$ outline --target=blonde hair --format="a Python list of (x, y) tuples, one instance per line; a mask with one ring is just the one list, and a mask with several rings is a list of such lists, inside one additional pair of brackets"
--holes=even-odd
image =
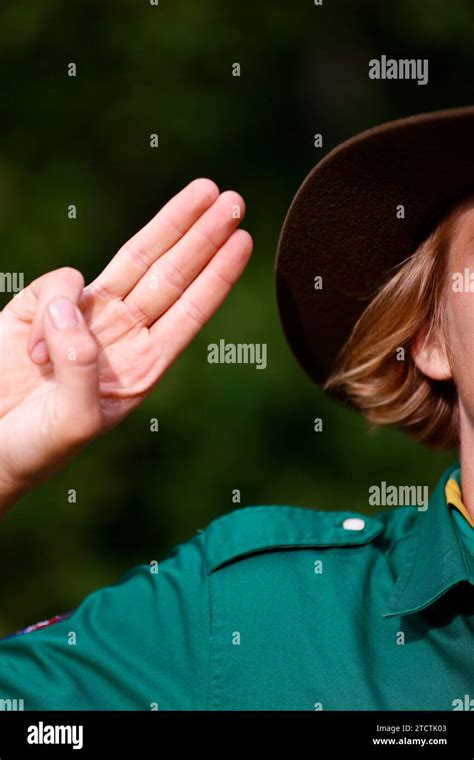
[(426, 330), (427, 339), (441, 337), (446, 340), (444, 321), (444, 301), (450, 246), (461, 215), (473, 201), (471, 195), (456, 205), (429, 236), (379, 291), (356, 323), (338, 358), (335, 368), (323, 387), (346, 399), (364, 414), (373, 425), (389, 425), (404, 429), (420, 442), (436, 448), (450, 449), (458, 444), (458, 403), (456, 390), (453, 380), (435, 381), (424, 375), (417, 367), (412, 357), (411, 349), (420, 331)]

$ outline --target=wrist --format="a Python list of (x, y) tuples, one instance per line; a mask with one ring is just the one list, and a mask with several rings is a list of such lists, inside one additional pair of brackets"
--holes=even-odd
[(25, 485), (22, 486), (9, 480), (5, 473), (4, 474), (0, 467), (0, 517), (7, 511), (9, 507), (13, 506), (18, 500), (28, 489)]
[(25, 480), (15, 476), (8, 467), (7, 462), (7, 458), (4, 454), (4, 452), (0, 446), (0, 517), (6, 512), (8, 508), (14, 505), (30, 488), (29, 484)]

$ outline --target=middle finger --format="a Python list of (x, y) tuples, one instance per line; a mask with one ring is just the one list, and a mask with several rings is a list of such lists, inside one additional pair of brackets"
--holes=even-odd
[(124, 300), (134, 319), (141, 324), (148, 326), (155, 322), (182, 294), (227, 240), (239, 224), (245, 213), (245, 204), (240, 195), (233, 191), (225, 191), (218, 199), (202, 216), (179, 241), (154, 264), (131, 291)]

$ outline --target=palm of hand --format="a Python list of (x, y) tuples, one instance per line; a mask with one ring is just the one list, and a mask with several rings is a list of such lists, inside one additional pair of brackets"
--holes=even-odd
[[(152, 337), (148, 328), (134, 319), (124, 302), (114, 298), (104, 304), (100, 295), (86, 292), (81, 304), (85, 320), (99, 348), (98, 361), (99, 393), (105, 428), (113, 426), (137, 406), (159, 377), (159, 359), (163, 354), (160, 346)], [(44, 366), (38, 366), (31, 361), (27, 350), (31, 328), (37, 305), (26, 293), (22, 303), (20, 295), (0, 316), (0, 343), (4, 357), (2, 371), (0, 375), (0, 419), (27, 402), (31, 413), (31, 401), (46, 400), (55, 390), (54, 367), (51, 362)]]
[[(230, 191), (220, 194), (216, 186), (208, 180), (196, 180), (179, 193), (139, 232), (124, 245), (97, 278), (85, 288), (81, 274), (71, 269), (57, 270), (41, 277), (12, 299), (0, 315), (0, 343), (2, 354), (0, 381), (0, 485), (13, 478), (30, 482), (54, 469), (81, 445), (119, 422), (142, 401), (185, 347), (218, 308), (244, 269), (253, 248), (249, 234), (236, 228), (244, 211), (241, 197)], [(48, 306), (58, 298), (67, 300), (81, 326), (79, 339), (86, 337), (90, 356), (70, 372), (75, 360), (75, 331), (71, 333), (72, 344), (58, 342)], [(89, 384), (86, 394), (81, 372)], [(61, 337), (69, 341), (67, 330)]]

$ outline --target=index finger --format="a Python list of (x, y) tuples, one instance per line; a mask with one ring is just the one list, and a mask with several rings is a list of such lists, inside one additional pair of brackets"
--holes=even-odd
[(86, 287), (86, 293), (91, 291), (108, 299), (125, 297), (139, 281), (152, 264), (181, 238), (201, 215), (212, 205), (219, 195), (219, 189), (213, 181), (205, 178), (201, 178), (192, 181), (176, 195), (138, 232), (123, 245), (98, 277)]

